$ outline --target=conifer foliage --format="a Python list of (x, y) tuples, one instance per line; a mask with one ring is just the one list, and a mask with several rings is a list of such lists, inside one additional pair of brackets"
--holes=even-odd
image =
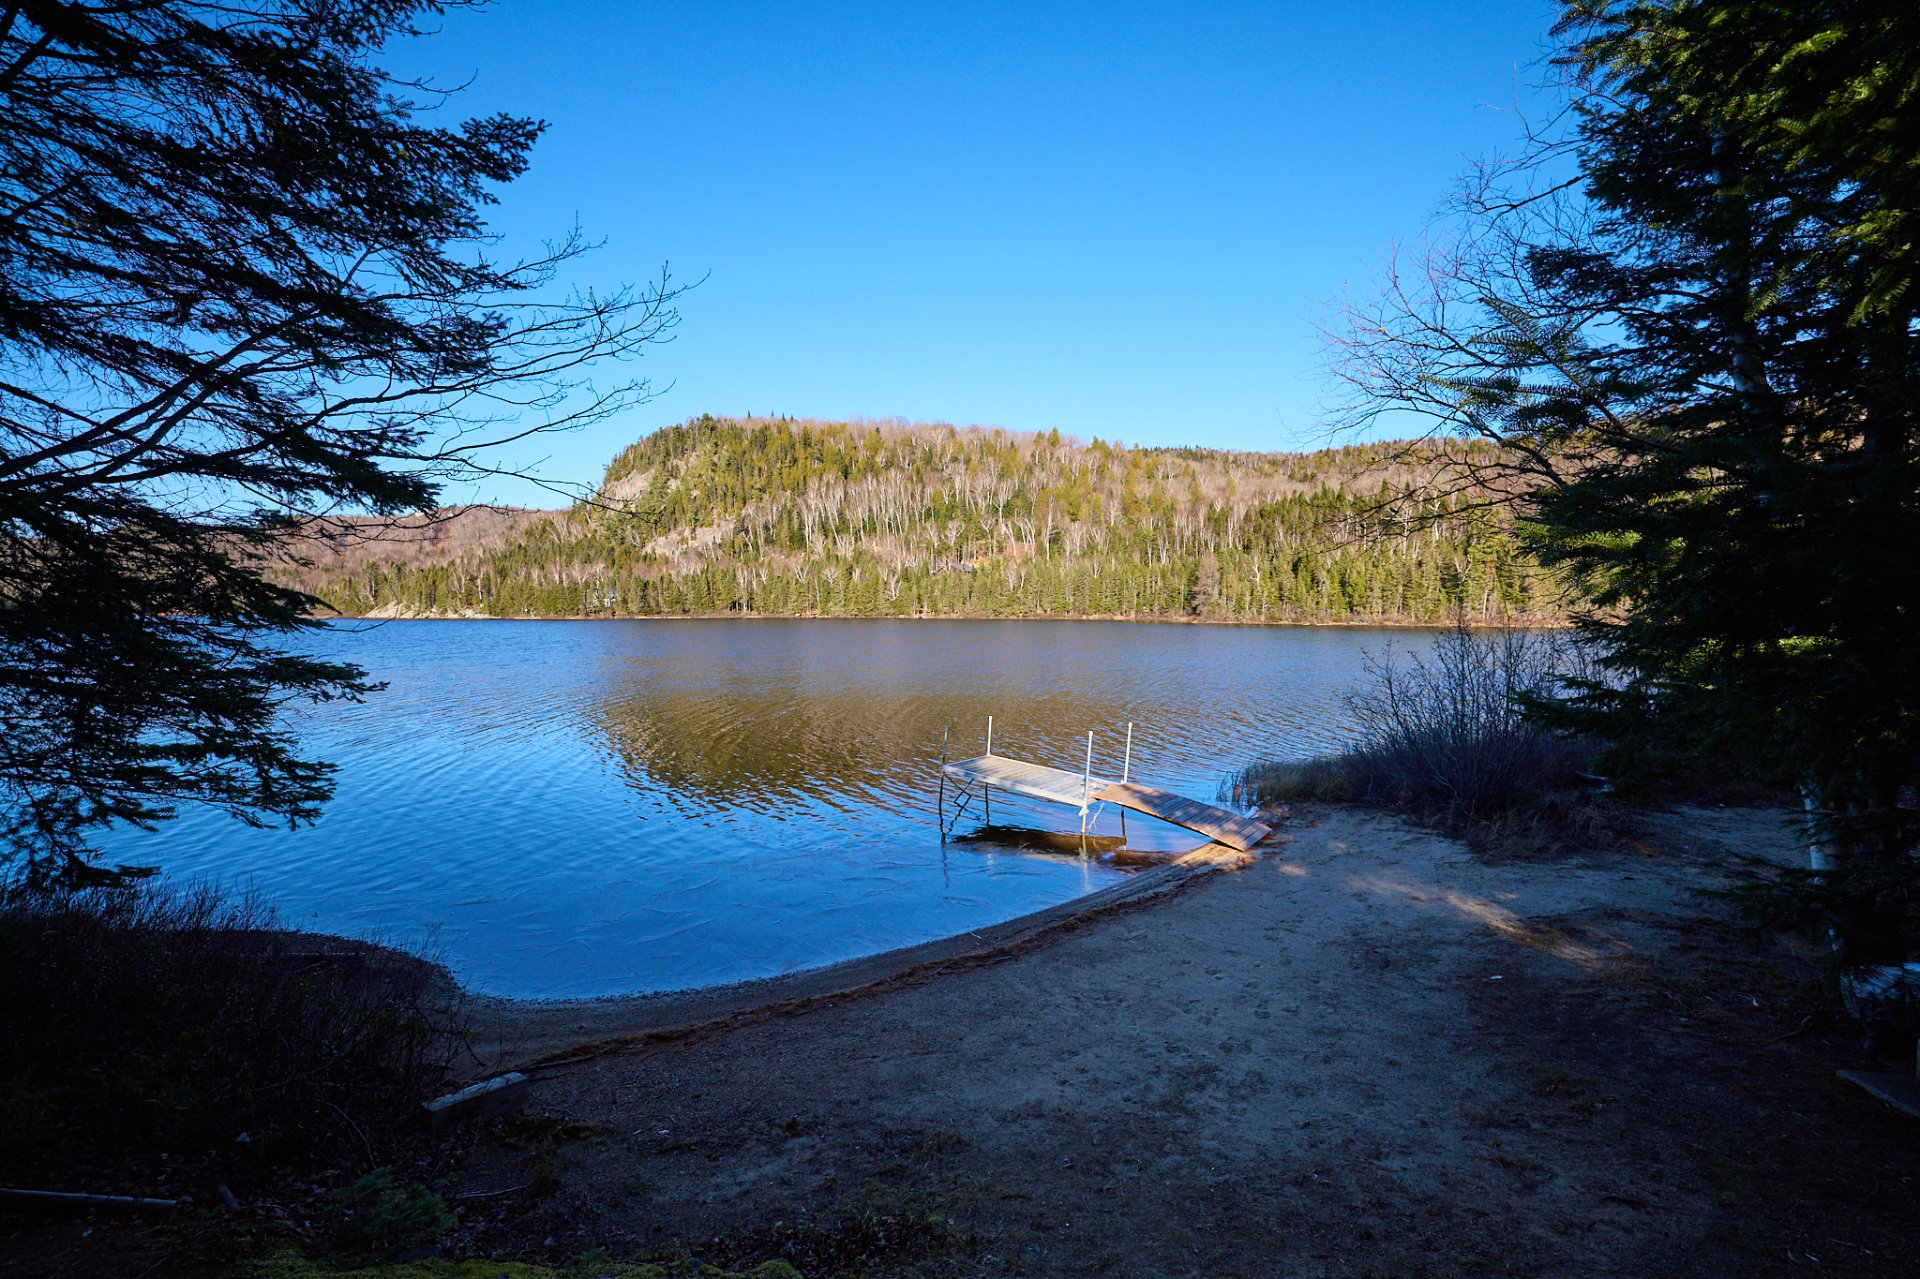
[(88, 827), (114, 819), (150, 824), (186, 801), (220, 805), (246, 820), (308, 818), (328, 790), (326, 767), (300, 758), (274, 718), (288, 698), (356, 697), (368, 687), (354, 668), (296, 657), (273, 641), (306, 625), (314, 601), (261, 577), (262, 556), (294, 517), (346, 510), (378, 517), (430, 505), (440, 484), (499, 463), (493, 446), (521, 414), (549, 429), (595, 418), (645, 395), (639, 382), (589, 392), (575, 375), (587, 361), (633, 354), (674, 319), (667, 287), (597, 297), (556, 293), (556, 275), (582, 246), (569, 240), (532, 262), (491, 261), (481, 214), (493, 187), (521, 174), (541, 124), (505, 114), (438, 128), (419, 118), (443, 96), (389, 76), (372, 62), (385, 44), (447, 6), (418, 0), (69, 0), (0, 2), (0, 721), (0, 800), (17, 867), (45, 877), (83, 869)]
[(1392, 276), (1377, 302), (1355, 309), (1342, 352), (1357, 415), (1406, 406), (1502, 445), (1544, 481), (1523, 500), (1538, 551), (1584, 586), (1594, 607), (1584, 623), (1610, 669), (1562, 710), (1574, 724), (1613, 740), (1622, 769), (1651, 744), (1709, 747), (1764, 763), (1805, 786), (1834, 864), (1805, 882), (1853, 963), (1904, 960), (1915, 948), (1916, 826), (1910, 795), (1920, 757), (1920, 559), (1920, 287), (1920, 6), (1883, 0), (1568, 0), (1558, 27), (1571, 110), (1520, 163), (1479, 172), (1423, 271)]

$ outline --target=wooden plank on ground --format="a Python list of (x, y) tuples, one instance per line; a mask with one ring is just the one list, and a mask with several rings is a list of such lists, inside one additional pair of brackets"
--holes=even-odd
[(1914, 1072), (1872, 1072), (1839, 1070), (1838, 1075), (1864, 1089), (1872, 1095), (1906, 1114), (1920, 1118), (1920, 1081)]
[(526, 1076), (518, 1072), (510, 1072), (422, 1104), (433, 1132), (438, 1133), (450, 1125), (515, 1112), (525, 1107), (530, 1086)]
[(1248, 851), (1271, 833), (1269, 827), (1224, 809), (1159, 789), (1128, 782), (1109, 785), (1095, 793), (1095, 799), (1125, 807), (1195, 831), (1241, 851)]

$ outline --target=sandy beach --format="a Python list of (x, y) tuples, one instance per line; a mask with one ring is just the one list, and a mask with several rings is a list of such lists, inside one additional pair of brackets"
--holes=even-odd
[(1702, 808), (1649, 816), (1629, 848), (1567, 860), (1486, 862), (1452, 841), (1380, 814), (1327, 808), (1299, 815), (1273, 850), (1237, 871), (1204, 874), (967, 953), (864, 976), (851, 995), (820, 986), (755, 1010), (707, 1004), (676, 1020), (609, 1003), (566, 1030), (556, 1008), (534, 1009), (519, 1041), (539, 1061), (530, 1114), (448, 1148), (433, 1172), (466, 1207), (458, 1253), (554, 1260), (597, 1249), (614, 1258), (678, 1252), (725, 1265), (786, 1256), (808, 1273), (1004, 1275), (1909, 1274), (1920, 1258), (1915, 1125), (1835, 1078), (1834, 1067), (1859, 1064), (1858, 1031), (1834, 1018), (1811, 949), (1749, 940), (1712, 896), (1740, 856), (1798, 857), (1784, 813)]

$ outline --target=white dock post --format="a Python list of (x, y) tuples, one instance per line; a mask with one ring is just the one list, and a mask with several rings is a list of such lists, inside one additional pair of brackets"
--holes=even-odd
[(1080, 813), (1080, 823), (1082, 836), (1086, 833), (1088, 807), (1090, 798), (1090, 784), (1091, 762), (1093, 747), (1093, 734), (1090, 730), (1087, 736), (1086, 766), (1083, 775), (1083, 795)]
[(1127, 725), (1125, 754), (1123, 764), (1123, 784), (1130, 779), (1130, 763), (1131, 741), (1133, 730), (1133, 722), (1129, 721)]
[[(991, 825), (991, 788), (983, 782), (982, 788), (984, 811), (984, 817), (987, 823)], [(985, 753), (986, 757), (992, 757), (993, 718), (990, 714), (987, 718), (986, 749)]]

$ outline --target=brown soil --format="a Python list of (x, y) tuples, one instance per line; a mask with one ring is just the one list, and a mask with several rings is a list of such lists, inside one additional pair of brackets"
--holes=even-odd
[(811, 1274), (1046, 1275), (1911, 1275), (1920, 1264), (1920, 1126), (1835, 1079), (1834, 1067), (1859, 1065), (1857, 1036), (1831, 1019), (1815, 953), (1744, 939), (1715, 900), (1701, 897), (1743, 854), (1794, 857), (1788, 823), (1776, 812), (1696, 809), (1650, 820), (1636, 848), (1602, 857), (1487, 863), (1453, 842), (1375, 814), (1328, 809), (1290, 827), (1294, 842), (1237, 873), (1209, 875), (1143, 909), (1088, 917), (1049, 944), (853, 998), (817, 999), (715, 1034), (631, 1040), (538, 1076), (533, 1113), (482, 1136), (449, 1170), (449, 1188), (468, 1195), (462, 1251), (554, 1260), (597, 1248), (616, 1258), (682, 1253), (724, 1264), (784, 1255)]

